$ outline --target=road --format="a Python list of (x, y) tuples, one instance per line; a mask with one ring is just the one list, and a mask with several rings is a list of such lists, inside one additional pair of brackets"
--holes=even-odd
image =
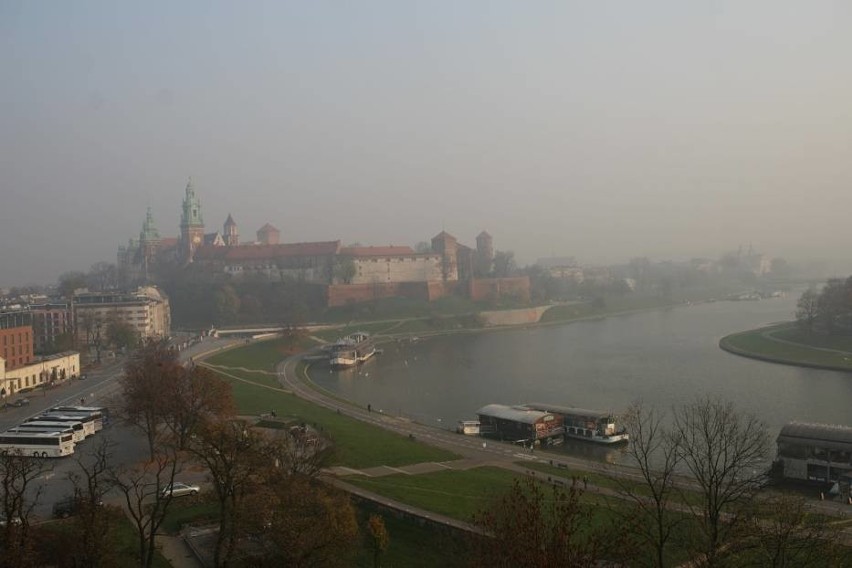
[[(34, 520), (51, 518), (53, 504), (71, 493), (73, 488), (67, 476), (78, 469), (78, 459), (85, 460), (93, 455), (94, 451), (105, 437), (112, 443), (112, 463), (118, 466), (129, 465), (146, 457), (148, 451), (146, 438), (137, 430), (114, 421), (100, 432), (75, 446), (75, 454), (71, 457), (48, 460), (52, 469), (40, 477), (40, 482), (33, 486), (30, 498), (39, 493), (37, 503), (33, 510)], [(99, 406), (114, 407), (119, 388), (118, 380), (123, 374), (126, 356), (108, 360), (99, 367), (86, 371), (88, 379), (82, 380), (70, 380), (51, 389), (27, 393), (30, 404), (22, 407), (9, 407), (0, 412), (0, 428), (4, 431), (52, 407), (62, 405), (78, 405), (82, 398), (87, 406)], [(181, 360), (185, 361), (240, 342), (242, 340), (207, 338), (181, 352)]]

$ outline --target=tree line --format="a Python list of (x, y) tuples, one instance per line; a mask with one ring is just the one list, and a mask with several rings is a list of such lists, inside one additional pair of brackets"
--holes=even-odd
[(796, 320), (800, 327), (809, 332), (818, 332), (833, 335), (843, 335), (852, 333), (852, 276), (845, 279), (836, 278), (828, 280), (820, 291), (810, 288), (803, 293), (798, 300), (795, 314)]

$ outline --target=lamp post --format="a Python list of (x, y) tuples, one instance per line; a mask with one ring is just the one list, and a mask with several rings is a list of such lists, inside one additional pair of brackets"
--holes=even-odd
[(96, 332), (94, 340), (96, 351), (96, 360), (99, 365), (101, 362), (101, 332), (102, 322), (98, 321), (96, 324)]

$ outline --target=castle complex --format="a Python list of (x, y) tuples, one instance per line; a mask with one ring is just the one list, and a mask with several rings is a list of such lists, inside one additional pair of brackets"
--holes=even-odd
[(525, 299), (529, 299), (529, 282), (527, 278), (486, 278), (493, 266), (494, 250), (492, 237), (484, 230), (476, 238), (476, 249), (459, 243), (455, 237), (444, 231), (432, 238), (430, 251), (414, 251), (410, 246), (342, 246), (340, 240), (297, 243), (280, 243), (280, 230), (268, 223), (257, 230), (255, 242), (241, 243), (237, 224), (230, 213), (224, 223), (222, 232), (206, 233), (202, 214), (201, 201), (190, 178), (186, 188), (181, 211), (180, 234), (178, 238), (160, 238), (149, 207), (138, 241), (133, 239), (118, 249), (118, 267), (128, 282), (147, 282), (154, 263), (168, 263), (184, 266), (192, 264), (201, 270), (237, 279), (260, 276), (283, 281), (291, 279), (327, 287), (327, 299), (330, 306), (385, 297), (406, 296), (431, 300), (452, 293), (462, 293), (474, 299), (482, 299), (509, 294)]

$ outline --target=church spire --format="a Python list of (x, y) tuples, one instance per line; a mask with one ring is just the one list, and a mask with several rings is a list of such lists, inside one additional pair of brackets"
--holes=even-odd
[(196, 194), (194, 185), (191, 176), (187, 184), (185, 192), (185, 197), (182, 204), (181, 221), (180, 225), (181, 233), (181, 254), (183, 262), (191, 262), (196, 249), (203, 244), (204, 230), (204, 224), (201, 207), (201, 202)]

